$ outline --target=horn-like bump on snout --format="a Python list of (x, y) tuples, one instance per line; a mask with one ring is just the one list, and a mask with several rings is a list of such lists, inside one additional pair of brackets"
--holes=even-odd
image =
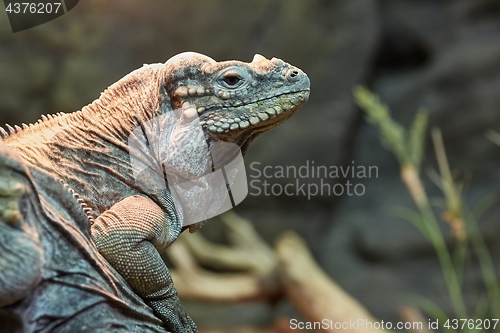
[(266, 61), (269, 59), (267, 59), (263, 56), (259, 54), (255, 54), (253, 58), (252, 63), (254, 63), (262, 61)]

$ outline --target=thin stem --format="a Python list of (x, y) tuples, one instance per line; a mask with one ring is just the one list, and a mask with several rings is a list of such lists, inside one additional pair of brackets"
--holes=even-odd
[(468, 225), (469, 229), (470, 241), (478, 259), (483, 276), (484, 282), (488, 291), (491, 303), (492, 314), (496, 316), (500, 316), (500, 286), (496, 277), (495, 267), (488, 250), (486, 244), (476, 223), (474, 218), (470, 216)]
[(466, 318), (466, 308), (463, 300), (460, 280), (447, 247), (443, 236), (429, 202), (417, 170), (412, 164), (403, 164), (401, 168), (401, 176), (403, 181), (407, 187), (419, 209), (422, 219), (420, 220), (423, 225), (420, 229), (424, 229), (425, 233), (435, 249), (439, 260), (445, 281), (450, 297), (454, 311), (458, 318)]
[(421, 213), (424, 218), (423, 219), (427, 229), (430, 240), (436, 251), (442, 270), (454, 312), (458, 318), (467, 318), (467, 313), (462, 294), (460, 281), (454, 266), (443, 236), (430, 206), (428, 204), (427, 206), (420, 208)]

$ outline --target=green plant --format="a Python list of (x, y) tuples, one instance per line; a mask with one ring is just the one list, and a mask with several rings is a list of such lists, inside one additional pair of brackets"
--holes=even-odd
[[(495, 272), (494, 266), (483, 238), (477, 226), (475, 214), (463, 202), (463, 184), (455, 181), (449, 167), (440, 131), (436, 128), (432, 132), (432, 139), (436, 154), (439, 170), (437, 182), (443, 193), (444, 205), (442, 219), (449, 223), (454, 239), (453, 249), (449, 249), (439, 226), (438, 220), (425, 191), (419, 171), (423, 154), (428, 115), (425, 110), (420, 110), (415, 117), (409, 131), (393, 120), (386, 105), (380, 102), (379, 98), (364, 87), (357, 87), (354, 91), (354, 96), (357, 103), (364, 111), (368, 121), (378, 128), (382, 144), (394, 154), (400, 165), (401, 178), (419, 210), (405, 209), (401, 215), (415, 225), (435, 249), (442, 271), (453, 310), (452, 318), (430, 300), (418, 298), (419, 306), (432, 317), (439, 320), (440, 327), (448, 332), (480, 332), (479, 325), (460, 322), (457, 329), (451, 320), (456, 319), (469, 319), (480, 320), (484, 318), (500, 318), (500, 287)], [(480, 265), (487, 294), (479, 300), (472, 311), (467, 309), (463, 295), (463, 276), (469, 256), (469, 251), (474, 253)], [(495, 328), (500, 331), (500, 322)]]

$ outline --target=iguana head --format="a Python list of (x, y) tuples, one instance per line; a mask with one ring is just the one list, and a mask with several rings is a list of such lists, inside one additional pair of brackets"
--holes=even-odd
[(196, 109), (200, 122), (208, 138), (214, 141), (222, 141), (235, 143), (245, 151), (249, 142), (259, 134), (285, 121), (308, 99), (310, 90), (310, 81), (306, 74), (301, 70), (276, 58), (268, 59), (258, 54), (255, 55), (252, 62), (231, 61), (217, 62), (211, 58), (201, 54), (190, 52), (186, 52), (178, 55), (167, 61), (166, 65), (169, 76), (165, 86), (173, 109), (182, 108), (192, 108)]

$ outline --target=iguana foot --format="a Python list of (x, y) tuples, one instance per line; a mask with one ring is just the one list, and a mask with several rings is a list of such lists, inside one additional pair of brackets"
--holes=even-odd
[(193, 320), (187, 315), (181, 302), (177, 296), (175, 296), (167, 300), (163, 299), (159, 300), (147, 300), (146, 302), (154, 311), (157, 317), (161, 319), (164, 323), (169, 332), (181, 333), (194, 333), (198, 332), (197, 327)]

